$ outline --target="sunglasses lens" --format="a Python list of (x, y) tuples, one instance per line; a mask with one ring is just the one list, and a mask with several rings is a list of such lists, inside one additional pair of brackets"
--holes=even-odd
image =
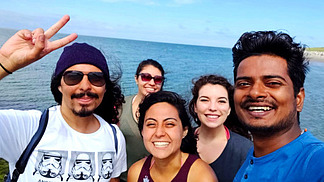
[(163, 81), (164, 80), (162, 76), (155, 76), (154, 79), (155, 84), (161, 84)]
[(152, 76), (150, 74), (146, 73), (142, 73), (140, 74), (142, 81), (147, 82), (149, 82), (152, 78)]
[(88, 73), (88, 78), (92, 85), (93, 84), (95, 86), (101, 87), (102, 86), (106, 83), (105, 81), (104, 74), (101, 72), (92, 72)]
[(147, 82), (151, 81), (151, 79), (154, 79), (154, 83), (157, 84), (161, 84), (163, 82), (164, 78), (161, 76), (156, 76), (152, 77), (151, 74), (147, 73), (142, 73), (140, 74), (142, 81)]
[[(63, 73), (63, 77), (64, 81), (67, 85), (72, 86), (77, 84), (80, 83), (83, 78), (84, 74), (82, 72), (78, 71), (67, 71)], [(90, 72), (86, 75), (88, 75), (88, 79), (91, 84), (95, 86), (101, 87), (102, 86), (105, 84), (105, 80), (104, 75), (102, 72)]]
[(76, 71), (66, 71), (65, 73), (64, 71), (63, 78), (64, 82), (68, 85), (70, 86), (78, 84), (82, 79), (84, 74), (82, 72)]

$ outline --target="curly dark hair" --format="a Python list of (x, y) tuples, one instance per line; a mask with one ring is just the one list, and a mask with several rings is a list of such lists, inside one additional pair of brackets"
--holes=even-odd
[(186, 101), (180, 97), (177, 93), (168, 91), (158, 91), (158, 92), (150, 94), (146, 96), (142, 103), (139, 106), (139, 113), (140, 113), (138, 125), (140, 133), (142, 133), (146, 111), (153, 105), (157, 103), (164, 102), (166, 102), (170, 104), (176, 108), (178, 112), (182, 125), (183, 129), (188, 128), (188, 132), (186, 136), (182, 139), (180, 150), (187, 153), (196, 154), (196, 140), (194, 137), (193, 129), (192, 128), (189, 117), (186, 110)]
[[(121, 92), (121, 89), (118, 83), (120, 76), (118, 76), (113, 80), (111, 80), (109, 76), (108, 79), (105, 75), (106, 87), (106, 91), (104, 95), (103, 99), (100, 105), (95, 109), (94, 113), (100, 116), (106, 121), (109, 123), (115, 124), (119, 122), (118, 114), (119, 116), (119, 111), (117, 111), (121, 108), (123, 101), (124, 103), (124, 96)], [(63, 73), (60, 74), (56, 76), (55, 75), (55, 74), (52, 75), (51, 84), (51, 90), (55, 100), (60, 106), (62, 102), (62, 93), (57, 89), (60, 85)]]
[(289, 76), (293, 83), (294, 87), (294, 96), (296, 97), (302, 87), (303, 87), (307, 71), (309, 62), (305, 59), (304, 55), (305, 45), (293, 42), (293, 38), (285, 33), (273, 31), (259, 31), (255, 32), (254, 31), (250, 32), (247, 32), (242, 35), (232, 49), (233, 57), (234, 71), (234, 79), (236, 79), (238, 67), (242, 60), (246, 58), (251, 56), (264, 55), (273, 55), (278, 56), (284, 58), (287, 62), (288, 72)]
[(233, 98), (234, 88), (227, 79), (221, 76), (217, 75), (204, 75), (199, 77), (199, 79), (193, 79), (192, 82), (194, 86), (193, 87), (191, 91), (192, 91), (192, 98), (189, 103), (189, 112), (192, 117), (193, 117), (195, 122), (200, 126), (201, 122), (198, 117), (196, 112), (195, 111), (195, 105), (199, 96), (199, 91), (203, 86), (207, 84), (218, 85), (222, 86), (226, 89), (228, 94), (229, 104), (231, 108), (231, 111), (224, 124), (227, 127), (232, 131), (246, 137), (250, 139), (250, 136), (247, 129), (240, 123), (235, 112), (234, 103)]

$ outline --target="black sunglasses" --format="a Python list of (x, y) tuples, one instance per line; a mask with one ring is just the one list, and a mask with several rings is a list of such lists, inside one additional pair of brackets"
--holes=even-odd
[(156, 76), (152, 77), (152, 75), (148, 73), (140, 73), (139, 75), (141, 76), (141, 80), (145, 82), (148, 82), (152, 80), (153, 79), (155, 84), (160, 84), (164, 81), (164, 77), (162, 76)]
[(89, 82), (93, 85), (99, 87), (104, 86), (106, 82), (105, 81), (104, 74), (101, 72), (90, 72), (87, 74), (82, 73), (84, 72), (78, 71), (67, 71), (63, 73), (63, 79), (66, 84), (70, 86), (76, 85), (82, 81), (84, 75), (87, 75), (88, 77)]

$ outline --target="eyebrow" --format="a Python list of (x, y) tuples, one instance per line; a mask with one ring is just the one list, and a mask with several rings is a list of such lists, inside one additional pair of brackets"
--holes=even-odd
[(145, 118), (145, 122), (149, 120), (158, 121), (156, 119), (152, 118), (147, 118), (146, 120)]
[[(262, 77), (265, 79), (278, 78), (285, 81), (287, 80), (283, 77), (279, 75), (266, 75)], [(235, 82), (241, 80), (250, 80), (253, 78), (248, 76), (247, 76), (243, 76), (241, 77), (237, 77)]]
[[(163, 122), (170, 120), (173, 120), (178, 121), (176, 118), (170, 117), (168, 118), (163, 119)], [(152, 120), (157, 122), (158, 121), (154, 118), (149, 118), (145, 119), (145, 122), (149, 120)]]
[(237, 77), (235, 80), (235, 82), (239, 80), (250, 80), (251, 78), (252, 77), (244, 76), (242, 77)]
[(220, 97), (217, 99), (224, 99), (228, 100), (228, 98), (226, 97)]
[(283, 77), (279, 75), (266, 75), (268, 76), (264, 76), (264, 78), (269, 79), (274, 78), (278, 78), (285, 81), (287, 80)]
[[(225, 96), (221, 96), (223, 97), (218, 97), (217, 100), (220, 99), (224, 99), (228, 100), (229, 99)], [(203, 98), (210, 98), (207, 96), (201, 95), (203, 96), (199, 96), (198, 99)]]
[(175, 118), (171, 118), (173, 117), (169, 118), (166, 118), (162, 121), (174, 120), (175, 121), (179, 121)]
[(202, 96), (204, 95), (200, 96), (199, 95), (198, 99), (201, 98), (210, 98), (207, 96)]

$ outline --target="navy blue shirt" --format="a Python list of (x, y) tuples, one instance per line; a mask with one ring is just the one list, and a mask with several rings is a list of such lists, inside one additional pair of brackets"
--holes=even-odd
[(224, 149), (221, 155), (213, 162), (209, 164), (215, 172), (219, 182), (227, 182), (231, 181), (232, 182), (237, 172), (246, 159), (247, 154), (249, 150), (253, 144), (250, 140), (242, 136), (231, 131), (230, 132), (230, 137), (227, 144)]

